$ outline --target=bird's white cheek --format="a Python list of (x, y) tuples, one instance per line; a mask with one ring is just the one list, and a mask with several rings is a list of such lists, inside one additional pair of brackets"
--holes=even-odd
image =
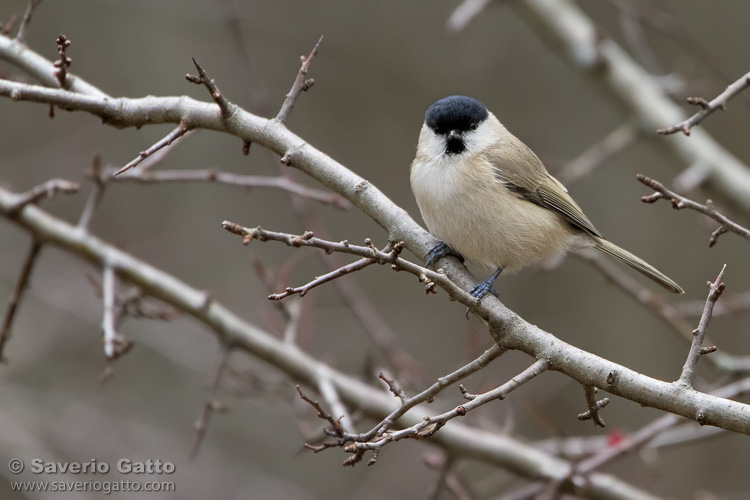
[(444, 138), (435, 134), (430, 130), (428, 129), (422, 132), (422, 137), (420, 143), (420, 150), (423, 155), (430, 158), (437, 158), (443, 156), (446, 144)]

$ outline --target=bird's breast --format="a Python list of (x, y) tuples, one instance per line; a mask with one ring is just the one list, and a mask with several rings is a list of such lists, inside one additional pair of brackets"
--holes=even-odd
[(575, 233), (571, 226), (558, 215), (545, 208), (520, 198), (505, 187), (495, 176), (491, 167), (480, 162), (458, 161), (421, 161), (417, 158), (412, 166), (411, 181), (413, 191), (424, 220), (431, 233), (462, 255), (470, 262), (488, 270), (502, 267), (509, 272), (560, 256), (566, 252), (575, 241)]

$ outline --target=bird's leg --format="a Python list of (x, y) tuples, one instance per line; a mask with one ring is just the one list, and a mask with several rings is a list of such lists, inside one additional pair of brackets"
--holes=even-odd
[(439, 259), (448, 255), (452, 255), (459, 259), (463, 263), (465, 259), (461, 255), (446, 244), (442, 242), (429, 250), (425, 256), (427, 266), (432, 266)]
[(503, 269), (502, 267), (498, 267), (498, 268), (493, 274), (490, 278), (472, 288), (469, 292), (472, 296), (478, 299), (482, 298), (489, 293), (490, 293), (496, 297), (499, 295), (493, 288), (494, 283), (501, 273)]

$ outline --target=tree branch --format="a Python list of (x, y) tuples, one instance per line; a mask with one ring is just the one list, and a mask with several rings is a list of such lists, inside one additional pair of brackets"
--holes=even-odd
[[(675, 123), (683, 120), (684, 114), (653, 78), (630, 57), (615, 41), (608, 37), (570, 0), (521, 0), (510, 3), (549, 41), (549, 47), (557, 52), (575, 69), (585, 75), (633, 114), (642, 130), (650, 134), (665, 123)], [(708, 182), (734, 204), (750, 212), (750, 168), (730, 153), (703, 130), (697, 128), (689, 141), (668, 140), (663, 145), (669, 148), (687, 165), (698, 163), (705, 165)]]
[(702, 98), (698, 97), (687, 97), (687, 103), (701, 107), (701, 109), (690, 117), (672, 126), (657, 129), (657, 133), (667, 135), (680, 131), (689, 136), (691, 132), (691, 128), (699, 124), (702, 120), (718, 109), (725, 110), (729, 100), (736, 96), (750, 85), (750, 71), (728, 86), (725, 91), (709, 102)]
[(730, 231), (741, 236), (746, 239), (750, 239), (750, 230), (738, 224), (716, 210), (711, 200), (708, 200), (704, 206), (700, 204), (682, 196), (668, 189), (662, 183), (641, 174), (637, 174), (637, 178), (640, 182), (656, 191), (656, 193), (640, 198), (645, 203), (653, 203), (663, 198), (671, 201), (673, 208), (677, 210), (685, 208), (691, 209), (707, 216), (711, 218), (720, 224), (719, 228), (713, 232), (709, 242), (710, 247), (714, 246), (717, 240), (719, 235)]
[(714, 305), (725, 289), (725, 285), (722, 281), (726, 266), (724, 266), (714, 282), (708, 284), (709, 288), (709, 292), (704, 309), (697, 328), (693, 332), (693, 341), (686, 361), (682, 370), (679, 382), (691, 388), (695, 377), (695, 370), (699, 359), (702, 355), (713, 351), (704, 351), (703, 343), (707, 328), (712, 316)]

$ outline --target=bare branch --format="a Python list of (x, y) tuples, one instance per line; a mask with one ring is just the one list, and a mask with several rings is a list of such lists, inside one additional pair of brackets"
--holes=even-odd
[(204, 69), (197, 62), (194, 57), (192, 60), (200, 76), (189, 75), (191, 74), (186, 75), (186, 80), (192, 83), (205, 85), (210, 94), (212, 99), (220, 108), (222, 120), (226, 120), (230, 117), (234, 110), (234, 107), (219, 90), (214, 81), (210, 79)]
[[(579, 462), (576, 468), (576, 474), (584, 475), (596, 470), (629, 452), (644, 446), (653, 440), (656, 446), (655, 439), (663, 435), (665, 431), (685, 421), (678, 416), (672, 414), (659, 417), (637, 431), (627, 436), (615, 443), (605, 443), (598, 452)], [(750, 391), (750, 377), (727, 385), (712, 392), (716, 397), (735, 398)], [(696, 438), (695, 425), (691, 424), (690, 439)], [(664, 442), (664, 446), (677, 443)]]
[(102, 179), (101, 174), (101, 158), (99, 155), (95, 155), (92, 162), (92, 168), (90, 176), (92, 180), (93, 186), (80, 217), (77, 226), (85, 231), (89, 226), (95, 210), (102, 198), (105, 188), (105, 184)]
[[(426, 417), (421, 421), (407, 428), (396, 431), (389, 431), (372, 441), (356, 441), (345, 447), (345, 451), (356, 454), (366, 451), (379, 451), (388, 444), (405, 438), (422, 439), (431, 437), (451, 420), (457, 417), (462, 416), (475, 409), (497, 399), (502, 399), (519, 386), (529, 381), (550, 368), (549, 360), (542, 359), (537, 361), (521, 373), (506, 383), (488, 392), (477, 395), (474, 399), (447, 412), (433, 417)], [(375, 457), (367, 463), (372, 464)]]
[(394, 396), (399, 398), (402, 404), (406, 403), (407, 399), (406, 395), (403, 389), (397, 381), (393, 378), (391, 378), (380, 372), (378, 378), (382, 380), (387, 384), (389, 389)]
[(0, 361), (5, 361), (4, 348), (9, 338), (15, 314), (25, 291), (28, 285), (33, 268), (42, 246), (42, 244), (35, 240), (26, 256), (14, 289), (9, 298), (7, 307), (0, 332)]
[(322, 35), (307, 57), (301, 56), (301, 65), (296, 78), (290, 91), (286, 94), (285, 99), (275, 119), (277, 121), (281, 123), (285, 122), (297, 98), (302, 91), (306, 91), (310, 89), (314, 83), (314, 79), (307, 79), (307, 74), (312, 63), (317, 53), (323, 38)]
[(43, 1), (41, 0), (29, 0), (28, 6), (18, 30), (16, 37), (16, 41), (23, 43), (25, 43), (25, 32), (32, 18), (32, 15), (37, 6)]
[(212, 413), (218, 411), (226, 411), (226, 407), (217, 400), (217, 394), (222, 378), (228, 367), (229, 361), (232, 351), (227, 345), (222, 344), (219, 359), (215, 369), (209, 381), (205, 401), (202, 410), (194, 425), (195, 432), (189, 455), (191, 460), (195, 459), (199, 451), (205, 435)]
[(661, 183), (653, 179), (641, 174), (637, 174), (637, 178), (640, 182), (656, 191), (656, 193), (640, 198), (645, 203), (653, 203), (660, 199), (669, 199), (674, 209), (680, 209), (687, 208), (703, 214), (711, 218), (720, 224), (720, 228), (714, 231), (709, 241), (709, 247), (713, 246), (716, 242), (719, 235), (729, 231), (739, 235), (746, 239), (750, 239), (750, 230), (738, 224), (716, 210), (710, 199), (703, 205), (682, 196), (668, 189)]
[(327, 274), (317, 277), (312, 281), (300, 287), (287, 287), (283, 293), (275, 293), (268, 296), (269, 300), (279, 300), (298, 293), (302, 297), (310, 290), (316, 287), (351, 273), (362, 269), (377, 262), (374, 258), (364, 258), (341, 267)]
[(686, 102), (700, 107), (701, 109), (690, 117), (672, 126), (658, 129), (657, 134), (671, 134), (680, 131), (689, 136), (692, 128), (698, 124), (706, 117), (718, 109), (726, 110), (727, 102), (741, 92), (750, 85), (750, 71), (737, 80), (728, 86), (725, 91), (709, 102), (702, 98), (698, 97), (688, 97)]
[(24, 193), (13, 195), (13, 200), (10, 205), (9, 209), (11, 213), (19, 211), (27, 205), (36, 203), (45, 197), (52, 198), (57, 192), (70, 193), (76, 193), (79, 189), (79, 184), (62, 179), (52, 179), (36, 186)]
[[(319, 403), (311, 399), (304, 393), (299, 384), (295, 387), (301, 399), (306, 402), (316, 410), (318, 418), (320, 418), (326, 421), (330, 424), (333, 435), (338, 436), (344, 436), (345, 431), (341, 423), (341, 418), (337, 419), (333, 417), (323, 410)], [(306, 447), (315, 451), (320, 451), (329, 446), (325, 446), (320, 449), (316, 449), (316, 447), (306, 444)]]
[(699, 359), (702, 355), (713, 351), (704, 351), (703, 344), (705, 334), (713, 312), (714, 305), (725, 289), (725, 285), (722, 281), (726, 265), (725, 265), (713, 283), (708, 282), (709, 292), (706, 302), (705, 307), (697, 328), (693, 332), (693, 341), (686, 361), (679, 379), (679, 382), (691, 388), (695, 375), (695, 370)]
[(580, 420), (587, 420), (591, 419), (596, 425), (603, 428), (606, 427), (603, 420), (599, 414), (599, 410), (608, 405), (609, 399), (607, 398), (597, 401), (596, 396), (597, 389), (595, 387), (588, 385), (584, 385), (583, 388), (584, 388), (588, 409), (589, 410), (576, 416)]
[(185, 125), (181, 123), (178, 127), (173, 130), (166, 136), (144, 151), (140, 152), (138, 156), (127, 164), (115, 172), (112, 176), (117, 176), (138, 165), (145, 159), (162, 149), (166, 147), (174, 144), (181, 138), (190, 132), (190, 129)]
[(260, 176), (235, 174), (214, 169), (200, 170), (162, 170), (151, 172), (140, 169), (138, 171), (120, 175), (113, 178), (118, 182), (134, 182), (147, 184), (152, 183), (175, 182), (211, 182), (244, 188), (250, 188), (259, 187), (280, 189), (291, 193), (342, 209), (351, 209), (351, 203), (339, 194), (308, 187), (283, 176)]
[(368, 238), (364, 241), (368, 246), (351, 245), (348, 241), (334, 242), (316, 238), (312, 232), (308, 231), (301, 235), (295, 235), (265, 230), (260, 227), (248, 228), (229, 221), (223, 221), (222, 226), (225, 230), (243, 237), (243, 244), (247, 245), (254, 239), (261, 241), (269, 240), (282, 242), (289, 246), (296, 247), (307, 246), (321, 248), (327, 253), (338, 252), (356, 255), (370, 259), (381, 265), (390, 264), (393, 270), (404, 270), (428, 282), (427, 289), (432, 290), (436, 282), (449, 293), (451, 297), (471, 307), (477, 305), (477, 299), (458, 287), (443, 274), (435, 272), (399, 257), (404, 246), (402, 242), (395, 243), (390, 251), (379, 251), (372, 246), (372, 242)]
[[(639, 65), (611, 38), (606, 36), (597, 24), (583, 12), (577, 3), (564, 0), (519, 0), (509, 3), (528, 21), (528, 25), (546, 39), (555, 40), (549, 46), (581, 74), (590, 77), (591, 83), (599, 87), (618, 104), (623, 106), (631, 113), (643, 131), (650, 134), (661, 124), (678, 122), (684, 119), (684, 114), (654, 78)], [(707, 183), (734, 203), (747, 211), (750, 207), (750, 169), (703, 130), (694, 130), (690, 141), (664, 141), (664, 145), (669, 148), (686, 164), (700, 163), (706, 165)]]

